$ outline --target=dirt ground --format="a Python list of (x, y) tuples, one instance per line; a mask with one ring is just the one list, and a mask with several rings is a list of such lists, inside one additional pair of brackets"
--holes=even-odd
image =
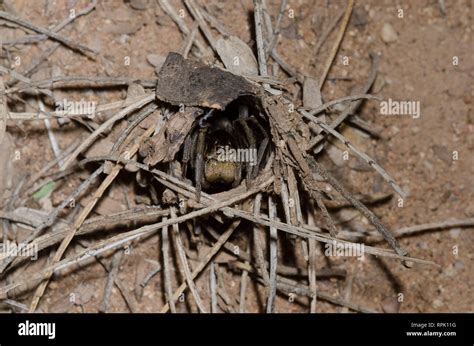
[[(413, 225), (474, 217), (474, 133), (473, 110), (474, 88), (473, 0), (446, 1), (446, 15), (442, 14), (437, 0), (407, 1), (357, 0), (352, 17), (322, 93), (326, 101), (349, 95), (354, 86), (363, 84), (370, 68), (369, 52), (382, 55), (374, 93), (388, 100), (420, 101), (420, 116), (380, 114), (378, 101), (366, 101), (358, 114), (380, 132), (381, 138), (375, 139), (347, 127), (342, 132), (379, 162), (409, 194), (401, 206), (397, 196), (371, 207), (388, 227), (394, 230)], [(344, 269), (353, 276), (350, 301), (381, 312), (474, 312), (474, 227), (466, 227), (427, 231), (399, 239), (412, 256), (436, 262), (440, 267), (420, 265), (407, 269), (396, 260), (367, 256), (361, 261), (354, 258), (324, 260), (319, 255), (318, 268), (328, 265)], [(156, 78), (155, 69), (146, 59), (150, 54), (163, 55), (181, 49), (184, 39), (177, 27), (155, 1), (99, 1), (94, 11), (64, 29), (68, 37), (100, 52), (96, 62), (60, 46), (30, 78), (35, 79), (72, 75), (123, 76), (146, 79)], [(283, 20), (278, 50), (288, 63), (304, 75), (320, 76), (336, 35), (335, 29), (315, 57), (314, 51), (322, 32), (347, 5), (342, 1), (290, 0)], [(46, 312), (98, 312), (108, 275), (101, 264), (94, 262), (61, 275), (55, 275), (37, 309)], [(153, 276), (140, 296), (131, 293), (157, 263), (160, 244), (156, 235), (131, 246), (123, 257), (118, 277), (135, 302), (136, 311), (157, 312), (164, 304), (161, 274)], [(21, 151), (21, 160), (14, 161), (10, 176), (13, 188), (18, 185), (24, 174), (37, 172), (54, 157), (43, 122), (7, 122), (13, 149)], [(233, 34), (255, 48), (251, 0), (221, 1), (198, 1)], [(45, 1), (4, 0), (8, 10), (45, 28), (63, 20), (71, 10), (87, 7), (87, 1)], [(325, 153), (321, 158), (351, 191), (365, 194), (391, 192), (390, 188), (378, 175), (351, 156), (348, 165), (339, 166)], [(101, 215), (126, 209), (129, 202), (134, 207), (144, 202), (136, 197), (142, 192), (115, 184), (94, 213)], [(10, 58), (13, 68), (26, 66), (52, 42), (43, 41), (37, 44), (9, 46), (0, 59), (4, 66)], [(81, 180), (76, 176), (56, 187), (47, 204), (30, 203), (30, 207), (49, 210), (58, 205)], [(229, 305), (238, 306), (241, 275), (229, 272), (220, 264), (220, 277), (228, 294)], [(71, 123), (61, 126), (54, 120), (53, 126), (60, 147), (65, 148), (86, 131)], [(118, 90), (75, 92), (73, 96), (103, 103), (124, 98), (126, 89)], [(285, 296), (278, 296), (276, 312), (308, 312), (308, 299), (294, 300)], [(347, 208), (338, 212), (343, 228), (369, 227), (366, 219)], [(343, 279), (318, 280), (318, 287), (336, 297), (344, 295), (346, 285)], [(247, 297), (247, 312), (261, 312), (262, 286), (250, 285)], [(115, 286), (110, 301), (108, 312), (131, 311)], [(24, 30), (0, 26), (1, 40), (6, 41), (26, 35)], [(317, 312), (342, 312), (344, 308), (319, 300)], [(66, 255), (76, 253), (95, 240), (88, 237), (71, 245)], [(274, 22), (278, 14), (280, 2), (268, 0), (269, 9)], [(208, 291), (208, 273), (197, 281), (204, 297)], [(196, 311), (188, 300), (177, 304), (177, 311)], [(388, 23), (396, 34), (384, 40), (382, 32)], [(45, 266), (46, 257), (29, 265), (33, 271)], [(185, 7), (179, 1), (171, 1), (177, 10)], [(232, 256), (224, 254), (217, 256), (220, 263)], [(306, 265), (298, 257), (292, 265)], [(14, 66), (16, 57), (21, 57), (21, 65)], [(111, 260), (110, 256), (102, 260), (107, 267)], [(185, 20), (191, 24), (191, 17), (186, 12)], [(280, 78), (288, 77), (283, 71)], [(15, 106), (18, 113), (22, 106)]]

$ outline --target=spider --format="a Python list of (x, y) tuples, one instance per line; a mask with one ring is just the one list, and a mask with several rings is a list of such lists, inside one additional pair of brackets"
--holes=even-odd
[(208, 192), (221, 192), (239, 185), (244, 177), (247, 188), (251, 185), (251, 181), (257, 176), (262, 162), (266, 154), (269, 140), (268, 133), (256, 117), (248, 114), (248, 109), (246, 105), (229, 105), (228, 110), (220, 111), (213, 109), (208, 110), (201, 118), (197, 120), (187, 137), (184, 144), (183, 155), (183, 175), (186, 175), (189, 164), (192, 172), (191, 178), (194, 182), (196, 189), (196, 198), (199, 202), (202, 189)]

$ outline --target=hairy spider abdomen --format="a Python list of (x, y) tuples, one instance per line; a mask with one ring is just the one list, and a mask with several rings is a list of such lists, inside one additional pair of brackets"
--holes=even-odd
[(234, 162), (224, 162), (214, 159), (210, 159), (206, 161), (204, 169), (204, 174), (205, 180), (209, 183), (213, 184), (232, 185), (237, 182), (238, 176), (239, 176), (238, 171), (240, 168), (238, 163)]

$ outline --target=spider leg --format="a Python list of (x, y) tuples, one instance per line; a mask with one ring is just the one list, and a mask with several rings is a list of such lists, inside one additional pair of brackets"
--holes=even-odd
[(196, 148), (195, 163), (194, 172), (196, 188), (196, 199), (199, 203), (201, 193), (203, 176), (204, 164), (204, 157), (206, 145), (205, 144), (206, 136), (208, 128), (206, 125), (198, 129)]
[(255, 179), (258, 173), (259, 169), (259, 167), (262, 161), (270, 139), (267, 133), (263, 127), (254, 116), (250, 116), (248, 121), (249, 121), (257, 127), (261, 133), (263, 137), (262, 141), (260, 143), (257, 153), (257, 159), (252, 171), (251, 175), (251, 179)]
[(232, 187), (234, 188), (238, 186), (240, 184), (242, 177), (241, 163), (237, 163), (239, 164), (239, 166), (235, 171), (235, 178), (233, 184), (232, 182)]
[(186, 177), (187, 172), (188, 164), (190, 160), (193, 156), (193, 152), (196, 145), (197, 135), (198, 137), (197, 131), (193, 131), (191, 134), (186, 137), (183, 150), (182, 169), (183, 174), (181, 176)]
[[(243, 119), (240, 119), (236, 120), (243, 130), (245, 140), (246, 140), (248, 146), (247, 148), (249, 154), (250, 150), (254, 150), (256, 147), (256, 140), (251, 128), (248, 126), (247, 122), (247, 118)], [(246, 160), (246, 184), (247, 188), (249, 188), (251, 180), (252, 166), (250, 160)], [(249, 158), (249, 155), (247, 155), (247, 158)]]

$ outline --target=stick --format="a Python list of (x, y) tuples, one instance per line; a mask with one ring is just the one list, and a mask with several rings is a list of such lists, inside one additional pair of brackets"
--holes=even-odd
[(113, 286), (116, 279), (122, 258), (123, 254), (123, 251), (117, 251), (112, 258), (112, 261), (110, 267), (106, 285), (105, 287), (103, 299), (100, 307), (98, 312), (106, 313), (108, 309), (109, 302), (112, 291)]
[[(349, 301), (351, 297), (352, 291), (352, 287), (355, 275), (351, 272), (349, 272), (345, 279), (345, 286), (343, 294), (341, 294), (342, 298), (346, 301)], [(348, 313), (348, 308), (346, 307), (342, 307), (340, 311), (342, 313)], [(354, 269), (357, 270), (357, 269), (358, 268)]]
[(29, 29), (45, 35), (53, 39), (74, 50), (79, 52), (84, 55), (88, 56), (87, 52), (97, 54), (96, 51), (80, 44), (75, 43), (69, 39), (62, 36), (54, 32), (37, 26), (27, 21), (17, 17), (9, 13), (0, 10), (0, 18), (12, 22)]
[[(7, 100), (5, 96), (0, 96), (0, 144), (2, 143), (6, 133), (6, 126), (8, 114), (7, 105)], [(5, 90), (3, 79), (1, 75), (0, 76), (0, 93), (4, 92)]]
[(144, 80), (126, 77), (106, 77), (84, 76), (58, 76), (52, 78), (40, 80), (33, 80), (26, 86), (11, 87), (5, 91), (0, 93), (0, 96), (4, 94), (11, 94), (20, 92), (24, 92), (30, 89), (40, 88), (47, 89), (55, 89), (74, 88), (74, 89), (114, 87), (121, 86), (128, 86), (133, 83), (137, 83), (147, 88), (152, 88), (156, 86), (156, 80)]
[(216, 17), (209, 13), (208, 9), (203, 9), (202, 8), (201, 13), (205, 20), (223, 36), (228, 37), (232, 35), (218, 20)]
[[(464, 227), (474, 227), (474, 218), (468, 218), (461, 220), (449, 220), (440, 222), (417, 225), (406, 227), (401, 228), (394, 233), (395, 238), (401, 237), (427, 231), (447, 229), (451, 228)], [(379, 235), (374, 235), (367, 238), (367, 242), (375, 242), (381, 239)]]
[[(276, 287), (277, 260), (278, 242), (278, 238), (277, 229), (274, 227), (270, 227), (270, 263), (269, 280), (270, 284), (266, 312), (270, 313), (274, 312), (275, 305)], [(269, 220), (273, 220), (276, 216), (276, 207), (271, 196), (268, 197)]]
[[(377, 76), (380, 61), (380, 57), (376, 54), (370, 53), (370, 55), (372, 62), (371, 68), (367, 80), (363, 86), (355, 90), (354, 94), (364, 93), (368, 93), (374, 82)], [(331, 129), (336, 129), (347, 117), (354, 113), (361, 104), (363, 100), (359, 99), (347, 106), (344, 110), (330, 125)], [(312, 148), (318, 144), (325, 138), (320, 134), (312, 139), (308, 147), (308, 149)], [(316, 113), (311, 112), (312, 115), (315, 115)], [(356, 95), (350, 95), (354, 97), (358, 95)]]
[(228, 312), (233, 313), (237, 312), (236, 305), (235, 307), (236, 300), (231, 298), (229, 294), (226, 286), (226, 282), (222, 268), (218, 265), (216, 265), (216, 273), (218, 286), (217, 287), (217, 292), (223, 303), (219, 304), (221, 305), (221, 309)]
[(273, 35), (267, 47), (266, 52), (266, 56), (268, 59), (268, 57), (271, 53), (276, 45), (278, 41), (280, 31), (280, 27), (282, 19), (288, 3), (288, 0), (282, 0), (280, 4), (280, 9), (275, 26), (274, 30), (273, 31)]
[[(317, 297), (317, 289), (316, 282), (317, 284), (316, 263), (316, 241), (313, 239), (308, 239), (308, 254), (309, 252), (308, 261), (308, 276), (309, 286), (312, 294), (311, 298), (310, 309), (310, 313), (316, 313)], [(314, 205), (311, 204), (309, 209), (308, 218), (308, 224), (314, 225)]]
[[(359, 209), (375, 226), (378, 230), (395, 250), (397, 255), (377, 248), (369, 247), (365, 247), (366, 253), (400, 259), (415, 262), (429, 264), (434, 264), (434, 262), (416, 259), (407, 256), (407, 253), (394, 238), (390, 231), (380, 222), (376, 215), (351, 195), (325, 170), (315, 162), (317, 173), (325, 179), (346, 199)], [(305, 238), (313, 238), (319, 241), (330, 243), (335, 241), (338, 242), (342, 241), (329, 236), (317, 235), (313, 232), (303, 228), (275, 221), (268, 222), (262, 215), (258, 217), (252, 214), (234, 208), (230, 208), (226, 206), (221, 209), (227, 216), (238, 216), (267, 227), (271, 225), (283, 231)], [(181, 193), (191, 198), (195, 192), (194, 188), (184, 183), (157, 170), (153, 170), (152, 172), (189, 190), (189, 195), (184, 189), (177, 189), (177, 192)], [(160, 178), (155, 178), (170, 189), (176, 189), (176, 187)], [(213, 200), (207, 194), (203, 193), (203, 197), (208, 200)]]
[[(142, 209), (133, 209), (126, 211), (99, 217), (94, 217), (86, 220), (76, 233), (76, 235), (84, 235), (89, 234), (97, 230), (120, 225), (132, 221), (138, 222), (147, 221), (151, 218), (161, 217), (165, 217), (169, 214), (169, 210), (163, 210), (159, 208), (148, 208)], [(69, 229), (69, 225), (60, 219), (58, 220), (63, 226), (58, 230), (53, 228), (53, 232), (44, 235), (36, 238), (30, 243), (31, 247), (38, 250), (38, 252), (59, 242), (65, 237)], [(15, 256), (13, 254), (7, 257), (3, 257), (0, 263), (0, 268), (4, 268), (6, 267), (5, 262), (9, 263), (15, 259), (17, 260), (12, 263), (12, 267), (28, 259), (27, 257)], [(8, 219), (12, 221), (35, 226), (26, 219), (19, 219), (16, 214), (10, 215), (12, 213), (4, 213), (0, 212), (0, 218)], [(0, 272), (3, 272), (3, 269)]]
[[(48, 135), (54, 155), (57, 160), (58, 160), (58, 164), (60, 168), (63, 166), (63, 160), (58, 158), (61, 156), (61, 150), (55, 136), (51, 126), (51, 121), (50, 123), (49, 119), (44, 119), (44, 123), (47, 130)], [(45, 108), (44, 104), (41, 99), (38, 99), (38, 103), (40, 111), (44, 112)]]
[(186, 6), (191, 13), (194, 18), (198, 23), (200, 28), (207, 40), (210, 44), (213, 50), (217, 53), (217, 49), (216, 42), (212, 34), (210, 29), (204, 19), (202, 15), (198, 5), (193, 1), (189, 0), (184, 0), (184, 2)]
[[(173, 222), (173, 231), (174, 235), (181, 264), (182, 265), (186, 281), (188, 286), (201, 313), (205, 313), (207, 312), (200, 297), (196, 286), (194, 282), (188, 262), (186, 256), (184, 248), (179, 232), (178, 224)], [(176, 219), (176, 211), (172, 206), (170, 209), (170, 215), (171, 219)]]
[(324, 43), (327, 39), (332, 31), (343, 16), (346, 10), (342, 10), (336, 17), (333, 22), (330, 23), (322, 34), (316, 45), (314, 52), (314, 56), (316, 57), (318, 55), (319, 51)]
[[(0, 298), (5, 296), (6, 293), (29, 282), (40, 279), (49, 271), (56, 271), (100, 253), (121, 245), (126, 242), (150, 234), (156, 230), (170, 224), (167, 220), (156, 224), (144, 226), (138, 229), (116, 236), (109, 240), (101, 242), (87, 250), (87, 251), (71, 259), (64, 260), (59, 263), (50, 266), (37, 274), (33, 275), (27, 279), (0, 288)], [(256, 217), (252, 214), (233, 208), (226, 207), (222, 210), (233, 215), (267, 227), (272, 226), (288, 233), (297, 235), (306, 239), (314, 239), (321, 242), (337, 245), (354, 244), (350, 242), (335, 239), (331, 237), (320, 234), (305, 228), (286, 224), (276, 221), (268, 221), (262, 216)], [(406, 256), (401, 256), (385, 249), (381, 249), (370, 246), (365, 246), (365, 253), (380, 256), (405, 260), (418, 263), (425, 264), (434, 265), (434, 262)], [(218, 242), (219, 246), (216, 244), (206, 258), (210, 258), (217, 253), (221, 246), (226, 243), (228, 238), (232, 232), (221, 235)], [(188, 197), (194, 196), (195, 192), (194, 188), (184, 183), (179, 183), (189, 189), (189, 194), (173, 185), (168, 184), (169, 188), (176, 189)], [(172, 220), (175, 222), (181, 222), (193, 218), (189, 216), (196, 213), (190, 213)], [(183, 283), (172, 298), (177, 300), (187, 285)], [(170, 180), (179, 182), (174, 178), (162, 172), (155, 170), (155, 174), (165, 177)], [(206, 265), (202, 263), (193, 273), (197, 275)], [(169, 307), (166, 304), (162, 311), (164, 312), (168, 311)], [(205, 200), (210, 199), (209, 195), (203, 194)], [(239, 220), (235, 220), (236, 224), (235, 227), (238, 227)], [(161, 181), (166, 182), (162, 178)]]
[[(101, 184), (98, 189), (93, 195), (93, 197), (81, 213), (76, 221), (73, 225), (71, 230), (61, 243), (53, 258), (53, 265), (60, 261), (61, 258), (78, 230), (104, 192), (113, 181), (118, 174), (122, 167), (120, 164), (116, 164), (113, 168), (111, 172)], [(48, 284), (53, 272), (49, 271), (42, 279), (40, 285), (37, 289), (30, 305), (29, 311), (34, 312)], [(138, 150), (139, 144), (134, 144), (129, 152), (133, 155)], [(150, 135), (154, 130), (153, 126), (141, 136), (144, 138)]]
[[(296, 293), (301, 295), (305, 295), (311, 298), (312, 293), (309, 287), (305, 285), (298, 283), (293, 280), (287, 278), (279, 277), (278, 280), (278, 288), (285, 292), (292, 293)], [(317, 297), (333, 304), (347, 307), (353, 310), (358, 312), (369, 313), (377, 313), (377, 311), (369, 308), (367, 308), (361, 305), (346, 301), (342, 299), (334, 297), (327, 293), (318, 290)]]
[[(293, 223), (291, 217), (290, 209), (289, 192), (288, 187), (284, 179), (280, 177), (281, 185), (281, 199), (285, 216), (285, 219), (288, 224), (292, 224)], [(294, 200), (293, 202), (293, 208), (294, 206)]]
[[(68, 116), (69, 114), (65, 111), (55, 111), (53, 112), (38, 112), (34, 113), (30, 112), (9, 112), (8, 117), (9, 120), (19, 120), (23, 121), (28, 120), (39, 120), (59, 117)], [(127, 100), (116, 101), (109, 103), (101, 105), (97, 105), (95, 109), (96, 114), (114, 109), (121, 108), (128, 106), (142, 99), (144, 95), (142, 95), (135, 97), (125, 99)], [(77, 114), (71, 115), (69, 116), (74, 117), (83, 116), (90, 117), (90, 114), (85, 113), (83, 114)], [(0, 68), (1, 71), (1, 65)]]
[(262, 27), (263, 23), (262, 24), (263, 19), (262, 0), (253, 0), (254, 6), (254, 16), (256, 35), (259, 70), (261, 76), (268, 76), (267, 70), (267, 66), (265, 53), (264, 42)]
[(69, 157), (64, 164), (62, 171), (69, 166), (81, 152), (89, 147), (99, 135), (111, 126), (117, 121), (128, 115), (130, 113), (142, 107), (146, 104), (153, 101), (155, 99), (155, 95), (147, 95), (138, 101), (125, 108), (114, 116), (106, 121), (102, 124), (92, 133), (89, 136)]
[(337, 229), (334, 222), (329, 213), (323, 201), (323, 199), (321, 193), (316, 191), (315, 193), (311, 193), (311, 195), (314, 195), (316, 201), (318, 206), (322, 213), (324, 219), (325, 219), (328, 230), (332, 237), (336, 237), (338, 233)]
[(211, 312), (214, 313), (218, 313), (218, 309), (217, 304), (218, 304), (217, 300), (216, 285), (216, 280), (215, 265), (216, 265), (214, 261), (213, 260), (210, 264), (210, 282), (211, 302)]
[[(206, 255), (204, 259), (194, 270), (191, 276), (192, 279), (195, 279), (202, 271), (207, 265), (211, 259), (215, 256), (222, 246), (229, 238), (240, 223), (240, 220), (235, 220), (227, 230), (221, 236), (211, 249)], [(186, 283), (183, 283), (174, 294), (172, 299), (177, 300), (186, 288)], [(169, 305), (167, 303), (161, 310), (162, 313), (166, 313), (169, 309)]]
[[(264, 255), (262, 241), (260, 237), (259, 227), (256, 225), (254, 225), (253, 230), (253, 239), (255, 248), (257, 265), (266, 286), (270, 288), (270, 280)], [(254, 214), (257, 218), (260, 213), (262, 194), (260, 193), (255, 196), (254, 205)]]
[(352, 14), (352, 10), (354, 6), (354, 0), (349, 0), (340, 28), (337, 35), (336, 40), (333, 46), (330, 54), (326, 62), (324, 71), (322, 75), (319, 79), (320, 83), (320, 89), (321, 91), (325, 81), (328, 73), (331, 68), (334, 59), (336, 55), (343, 37), (351, 15)]
[(188, 34), (184, 43), (181, 50), (184, 59), (187, 59), (189, 53), (196, 38), (196, 35), (200, 26), (196, 23), (195, 23), (192, 28), (190, 33)]
[[(246, 292), (247, 288), (249, 271), (244, 269), (242, 271), (240, 288), (239, 305), (239, 313), (245, 313), (246, 311)], [(248, 243), (247, 248), (246, 255), (247, 253), (249, 258), (250, 256), (250, 243)], [(250, 264), (247, 260), (244, 264), (250, 266)]]
[[(174, 301), (172, 298), (172, 286), (170, 274), (169, 269), (170, 271), (169, 256), (169, 243), (168, 226), (164, 226), (162, 230), (162, 243), (163, 265), (164, 282), (165, 288), (165, 294), (166, 300), (169, 305), (171, 313), (176, 313), (176, 310)], [(164, 216), (163, 221), (165, 221), (168, 219)]]
[[(362, 99), (372, 99), (381, 100), (381, 98), (377, 96), (369, 94), (358, 94), (356, 95), (351, 95), (327, 102), (317, 108), (313, 109), (307, 113), (313, 116), (320, 113), (328, 108), (340, 103), (348, 101), (354, 102), (359, 100)], [(300, 108), (301, 111), (305, 110), (304, 108)]]
[[(93, 0), (88, 6), (83, 9), (79, 11), (73, 16), (69, 15), (60, 23), (54, 27), (51, 31), (56, 33), (63, 29), (66, 26), (71, 23), (79, 17), (89, 13), (94, 9), (97, 4), (97, 0)], [(3, 42), (3, 46), (10, 45), (15, 45), (22, 44), (39, 42), (47, 39), (49, 36), (41, 34), (39, 35), (28, 35), (18, 39)]]
[(290, 197), (293, 202), (293, 208), (290, 203), (290, 210), (295, 217), (293, 218), (296, 220), (296, 224), (300, 225), (303, 221), (302, 211), (296, 177), (294, 173), (293, 168), (288, 166), (287, 170), (288, 172), (288, 185), (289, 193)]
[[(182, 18), (178, 15), (173, 7), (169, 2), (168, 0), (158, 0), (158, 2), (163, 11), (170, 16), (172, 20), (176, 23), (181, 32), (186, 35), (189, 35), (191, 32)], [(193, 43), (194, 43), (203, 56), (205, 54), (207, 49), (206, 48), (197, 38)]]
[[(123, 285), (122, 282), (115, 277), (114, 281), (113, 282), (119, 291), (131, 313), (136, 313), (138, 310), (136, 301), (131, 296)], [(94, 258), (104, 269), (108, 274), (110, 270), (98, 256), (94, 256)], [(82, 246), (84, 248), (88, 248), (80, 241), (78, 241), (78, 244)]]
[(384, 180), (403, 198), (407, 198), (407, 195), (388, 173), (373, 159), (363, 152), (356, 147), (342, 135), (338, 132), (334, 130), (329, 126), (319, 119), (311, 115), (307, 111), (303, 111), (299, 113), (302, 114), (306, 118), (318, 124), (321, 128), (335, 137), (345, 145), (351, 151), (362, 159), (377, 172), (381, 175)]
[[(136, 285), (135, 292), (137, 298), (144, 296), (143, 295), (143, 291), (148, 284), (151, 279), (161, 271), (162, 271), (162, 267), (157, 263), (156, 262), (156, 267), (151, 269), (148, 273), (143, 279), (141, 283), (137, 286)], [(166, 290), (165, 292), (165, 297), (166, 295)]]

